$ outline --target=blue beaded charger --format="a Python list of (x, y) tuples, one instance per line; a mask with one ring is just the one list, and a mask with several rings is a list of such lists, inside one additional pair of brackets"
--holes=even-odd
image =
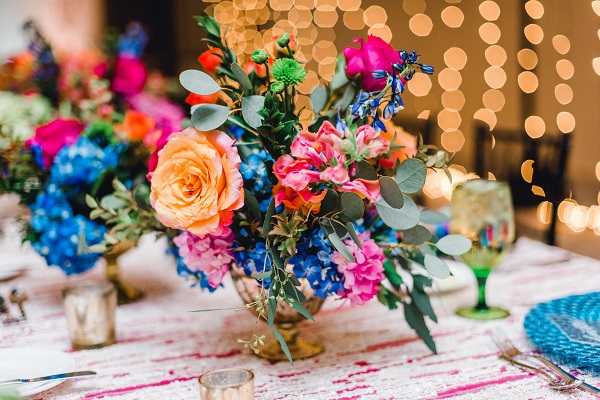
[(539, 304), (530, 311), (525, 318), (524, 323), (525, 330), (531, 339), (543, 352), (564, 363), (573, 367), (580, 368), (600, 373), (600, 292), (595, 292), (582, 295), (575, 295)]

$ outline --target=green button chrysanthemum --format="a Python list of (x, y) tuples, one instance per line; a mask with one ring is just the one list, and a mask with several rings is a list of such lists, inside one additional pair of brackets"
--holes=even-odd
[(287, 85), (296, 85), (304, 81), (306, 77), (306, 72), (300, 63), (293, 59), (289, 58), (282, 58), (275, 61), (272, 68), (272, 74), (275, 79), (284, 83)]

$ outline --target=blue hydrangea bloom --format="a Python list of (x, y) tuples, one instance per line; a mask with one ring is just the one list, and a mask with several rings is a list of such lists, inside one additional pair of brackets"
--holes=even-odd
[(297, 248), (298, 252), (290, 259), (289, 263), (293, 265), (293, 271), (298, 278), (306, 277), (317, 296), (324, 297), (335, 294), (344, 289), (342, 280), (343, 276), (338, 270), (336, 264), (332, 262), (332, 257), (334, 250), (324, 233), (321, 229), (317, 227), (304, 236), (303, 234), (303, 240), (298, 243)]
[[(267, 256), (267, 251), (264, 242), (257, 242), (252, 250), (236, 250), (236, 242), (234, 242), (234, 249), (233, 253), (235, 261), (239, 267), (243, 268), (244, 272), (249, 276), (255, 273), (270, 271), (270, 261), (266, 260)], [(270, 284), (270, 277), (263, 280), (265, 288), (269, 288)]]
[(229, 127), (229, 131), (233, 136), (236, 140), (240, 140), (245, 132), (245, 130), (244, 129), (240, 127), (235, 125), (232, 125)]
[(267, 169), (264, 162), (272, 159), (271, 158), (266, 151), (262, 150), (251, 154), (246, 157), (246, 161), (241, 163), (240, 168), (240, 172), (244, 179), (244, 186), (258, 201), (262, 211), (266, 213), (272, 194), (272, 186), (267, 173)]
[(212, 287), (209, 283), (208, 277), (201, 271), (192, 271), (188, 268), (183, 260), (183, 258), (178, 256), (177, 259), (177, 269), (178, 275), (192, 282), (191, 287), (199, 286), (200, 289), (206, 289), (210, 292), (214, 292), (217, 288)]
[(50, 170), (50, 181), (61, 186), (70, 186), (78, 188), (82, 185), (89, 185), (99, 178), (106, 169), (111, 167), (117, 168), (119, 156), (122, 150), (122, 145), (110, 145), (102, 148), (86, 137), (80, 137), (77, 142), (70, 146), (65, 146), (59, 151)]
[(32, 246), (40, 255), (44, 257), (48, 265), (58, 266), (68, 275), (81, 273), (92, 268), (100, 257), (100, 253), (79, 253), (79, 243), (84, 241), (88, 245), (99, 244), (102, 240), (106, 228), (80, 215), (73, 215), (73, 211), (64, 193), (54, 184), (50, 183), (43, 192), (38, 195), (35, 202), (31, 207), (32, 214), (31, 225), (33, 229), (39, 236), (37, 241), (32, 241)]

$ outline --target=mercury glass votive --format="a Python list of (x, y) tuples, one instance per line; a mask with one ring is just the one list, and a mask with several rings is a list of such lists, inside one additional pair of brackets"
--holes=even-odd
[(109, 282), (83, 281), (71, 285), (63, 289), (64, 305), (72, 346), (76, 350), (100, 348), (115, 343), (115, 313), (117, 302), (117, 295), (115, 287)]
[(222, 369), (205, 373), (199, 377), (200, 389), (200, 398), (203, 400), (254, 400), (254, 375), (251, 371), (243, 369)]

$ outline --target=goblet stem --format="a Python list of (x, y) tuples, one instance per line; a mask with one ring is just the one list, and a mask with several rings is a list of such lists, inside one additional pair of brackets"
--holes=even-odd
[(486, 287), (487, 279), (489, 275), (489, 271), (474, 271), (477, 279), (478, 289), (478, 301), (475, 307), (478, 310), (486, 310), (489, 308), (486, 302)]

